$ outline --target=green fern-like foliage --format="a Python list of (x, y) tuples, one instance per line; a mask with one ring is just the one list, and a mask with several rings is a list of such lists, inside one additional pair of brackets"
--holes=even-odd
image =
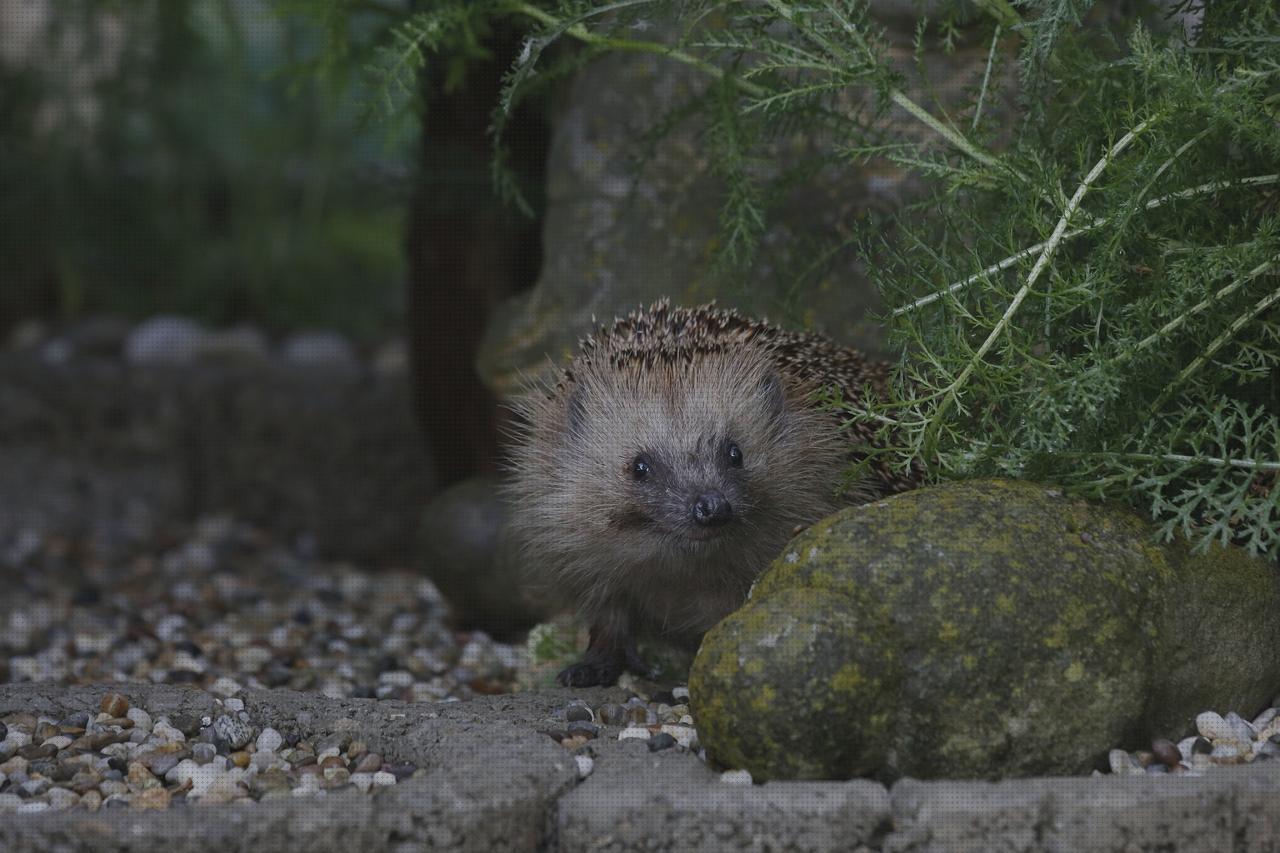
[[(1002, 475), (1056, 482), (1067, 490), (1146, 508), (1168, 538), (1179, 531), (1201, 543), (1234, 540), (1275, 558), (1280, 552), (1280, 118), (1280, 12), (1271, 0), (1182, 3), (1171, 21), (1131, 4), (1094, 4), (1087, 0), (996, 0), (945, 5), (917, 29), (918, 50), (989, 44), (983, 81), (962, 104), (921, 97), (946, 81), (908, 80), (886, 60), (885, 41), (861, 0), (756, 0), (752, 2), (623, 0), (612, 3), (436, 3), (405, 25), (405, 33), (457, 32), (467, 14), (515, 16), (529, 28), (527, 48), (511, 71), (495, 120), (500, 177), (502, 120), (517, 99), (604, 51), (646, 51), (702, 71), (708, 85), (658, 130), (696, 116), (726, 188), (722, 212), (726, 264), (750, 263), (779, 192), (808, 169), (886, 160), (921, 177), (927, 197), (903, 210), (893, 229), (863, 228), (860, 247), (890, 310), (886, 318), (901, 354), (893, 398), (864, 408), (829, 401), (881, 430), (882, 450), (900, 465), (920, 459), (932, 480)], [(832, 141), (825, 160), (780, 172), (761, 155), (770, 141), (800, 129)], [(1020, 99), (997, 87), (1005, 79), (1019, 80)], [(914, 132), (894, 134), (905, 116)], [(416, 45), (440, 44), (423, 34)]]

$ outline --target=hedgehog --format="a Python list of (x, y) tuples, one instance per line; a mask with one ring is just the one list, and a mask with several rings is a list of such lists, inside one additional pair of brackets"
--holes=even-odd
[(815, 401), (815, 392), (833, 385), (847, 401), (858, 401), (867, 389), (884, 394), (889, 368), (818, 334), (790, 331), (712, 304), (680, 309), (663, 300), (604, 326), (586, 339), (558, 380), (532, 385), (514, 402), (506, 493), (513, 506), (511, 531), (533, 574), (574, 602), (590, 628), (588, 648), (581, 661), (561, 671), (557, 680), (568, 688), (614, 684), (623, 672), (648, 673), (634, 643), (637, 636), (655, 636), (693, 649), (707, 630), (743, 603), (754, 580), (796, 532), (849, 503), (863, 502), (915, 486), (919, 469), (899, 472), (877, 457), (868, 467), (871, 474), (839, 491), (848, 462), (866, 458), (873, 432), (866, 424), (847, 424)]

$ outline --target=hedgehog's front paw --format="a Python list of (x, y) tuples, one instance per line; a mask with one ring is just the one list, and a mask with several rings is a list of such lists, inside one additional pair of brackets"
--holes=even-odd
[(615, 684), (622, 672), (623, 667), (619, 660), (594, 657), (589, 656), (582, 661), (566, 668), (558, 674), (557, 680), (562, 686), (574, 688), (597, 686), (611, 686)]

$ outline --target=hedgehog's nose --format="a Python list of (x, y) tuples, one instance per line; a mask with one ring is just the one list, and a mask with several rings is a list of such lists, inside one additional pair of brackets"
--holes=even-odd
[(692, 509), (693, 520), (699, 525), (707, 527), (717, 527), (731, 521), (733, 513), (731, 505), (721, 492), (713, 490), (699, 496), (694, 503)]

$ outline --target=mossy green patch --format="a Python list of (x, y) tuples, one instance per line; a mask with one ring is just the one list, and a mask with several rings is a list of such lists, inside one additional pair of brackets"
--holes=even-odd
[(1197, 557), (1152, 543), (1148, 524), (1123, 509), (1095, 506), (1028, 483), (982, 481), (923, 489), (835, 514), (799, 536), (758, 581), (751, 602), (708, 634), (691, 673), (690, 687), (702, 741), (719, 760), (763, 778), (845, 778), (852, 775), (962, 777), (1087, 772), (1111, 747), (1139, 745), (1154, 734), (1179, 738), (1195, 713), (1213, 706), (1249, 713), (1279, 689), (1280, 597), (1274, 570), (1232, 548)]

